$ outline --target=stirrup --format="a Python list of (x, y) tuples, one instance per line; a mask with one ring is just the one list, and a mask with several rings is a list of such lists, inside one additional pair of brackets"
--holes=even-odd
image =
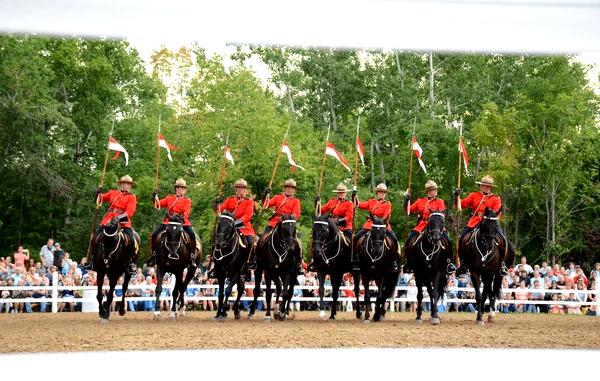
[(128, 266), (128, 270), (130, 274), (135, 274), (137, 271), (137, 265), (133, 262), (131, 262)]
[(446, 272), (448, 274), (455, 273), (457, 270), (456, 266), (451, 262), (448, 262)]

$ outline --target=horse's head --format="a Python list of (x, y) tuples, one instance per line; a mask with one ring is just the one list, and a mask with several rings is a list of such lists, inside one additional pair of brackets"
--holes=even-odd
[(481, 222), (479, 228), (480, 233), (487, 242), (492, 242), (497, 233), (498, 225), (499, 218), (497, 213), (493, 210), (486, 207), (483, 214)]
[(175, 215), (170, 218), (165, 231), (166, 245), (167, 249), (172, 253), (176, 253), (181, 245), (183, 228), (183, 218), (179, 215)]
[(283, 242), (285, 251), (291, 251), (295, 248), (296, 231), (297, 227), (296, 226), (296, 219), (294, 215), (283, 214), (281, 218), (280, 227), (281, 235)]
[(227, 212), (222, 212), (220, 216), (217, 224), (216, 233), (214, 244), (216, 251), (221, 250), (227, 243), (235, 232), (235, 228), (234, 225), (235, 221), (234, 214)]
[(427, 229), (428, 239), (434, 244), (439, 244), (441, 239), (445, 221), (446, 211), (434, 210), (429, 209), (430, 214), (428, 220)]
[(103, 228), (105, 235), (110, 236), (116, 236), (116, 234), (114, 233), (120, 232), (120, 223), (118, 217), (114, 217), (104, 225)]
[(372, 222), (372, 226), (370, 234), (370, 239), (372, 243), (372, 252), (377, 255), (382, 255), (384, 248), (384, 243), (386, 236), (387, 222), (385, 219), (371, 215), (370, 214), (370, 218)]
[(324, 250), (324, 245), (328, 238), (329, 238), (330, 232), (337, 232), (337, 225), (333, 219), (328, 215), (321, 215), (314, 218), (312, 234), (313, 249), (315, 253), (322, 254)]

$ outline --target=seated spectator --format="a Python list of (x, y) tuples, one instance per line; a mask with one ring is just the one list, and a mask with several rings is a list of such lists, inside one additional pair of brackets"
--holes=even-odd
[[(504, 277), (502, 281), (500, 295), (500, 300), (505, 300), (509, 301), (514, 299), (509, 287), (508, 277)], [(512, 303), (499, 303), (499, 311), (504, 314), (515, 311), (515, 305)]]
[[(474, 302), (464, 302), (459, 305), (459, 312), (477, 312), (476, 303)], [(474, 291), (465, 291), (460, 294), (460, 299), (475, 299), (475, 295)], [(473, 288), (473, 283), (469, 282), (466, 287)]]
[[(571, 304), (570, 303), (567, 307), (567, 314), (575, 314), (579, 315), (582, 314), (581, 309), (579, 305)], [(575, 293), (570, 293), (567, 300), (569, 302), (576, 302), (578, 301)]]
[(564, 305), (560, 303), (558, 294), (557, 293), (553, 293), (551, 297), (551, 299), (554, 303), (550, 304), (549, 307), (549, 313), (552, 314), (559, 314), (564, 315), (565, 311)]
[[(533, 286), (528, 299), (534, 301), (544, 301), (545, 294), (542, 290), (544, 289), (541, 283), (540, 279), (533, 278), (534, 280)], [(527, 312), (533, 313), (548, 312), (543, 308), (546, 305), (529, 304), (528, 307)]]
[(518, 287), (515, 291), (515, 301), (520, 302), (515, 305), (516, 312), (522, 313), (527, 311), (528, 306), (526, 302), (529, 298), (529, 291), (526, 286), (526, 280), (521, 280)]

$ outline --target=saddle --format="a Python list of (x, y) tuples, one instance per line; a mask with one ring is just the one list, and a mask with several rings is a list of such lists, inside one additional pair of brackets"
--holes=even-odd
[(260, 238), (259, 238), (257, 246), (263, 246), (269, 239), (274, 232), (275, 230), (275, 228), (270, 231), (271, 232), (261, 234)]
[[(390, 249), (393, 248), (394, 244), (394, 242), (390, 236), (388, 235), (387, 234), (384, 240), (384, 246), (386, 249)], [(361, 237), (359, 239), (356, 243), (356, 245), (357, 247), (363, 244), (366, 238), (370, 236), (370, 232), (366, 233), (368, 234), (365, 234)]]

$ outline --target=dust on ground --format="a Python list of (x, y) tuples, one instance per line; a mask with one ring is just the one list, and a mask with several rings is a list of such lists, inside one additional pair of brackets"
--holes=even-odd
[(3, 344), (0, 348), (0, 352), (55, 352), (78, 351), (184, 349), (267, 348), (395, 347), (444, 347), (553, 348), (600, 349), (600, 319), (595, 317), (567, 315), (498, 314), (494, 323), (488, 323), (483, 327), (475, 325), (475, 314), (461, 313), (441, 314), (442, 322), (438, 327), (430, 325), (425, 314), (422, 326), (415, 325), (413, 313), (389, 313), (384, 322), (366, 324), (356, 319), (352, 312), (340, 312), (336, 321), (321, 320), (316, 312), (295, 312), (292, 320), (265, 322), (263, 313), (258, 312), (254, 320), (246, 320), (244, 313), (239, 321), (230, 317), (224, 322), (214, 321), (212, 312), (191, 312), (175, 321), (170, 321), (164, 312), (161, 321), (154, 321), (151, 312), (129, 312), (123, 317), (113, 314), (108, 324), (101, 324), (97, 314), (88, 313), (30, 314), (0, 314), (0, 336)]

